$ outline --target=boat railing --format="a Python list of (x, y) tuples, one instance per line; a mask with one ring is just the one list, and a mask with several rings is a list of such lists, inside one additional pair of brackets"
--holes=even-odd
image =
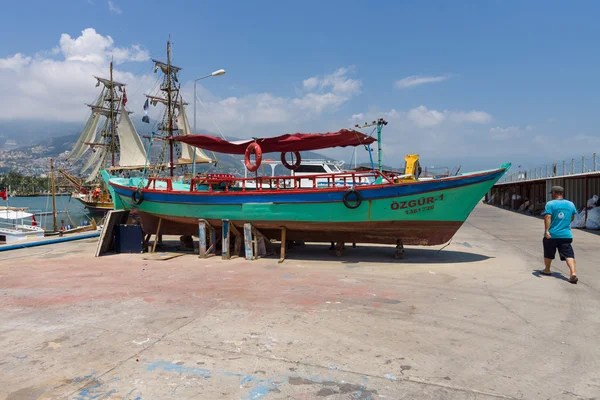
[[(319, 174), (298, 176), (281, 176), (275, 177), (267, 176), (263, 176), (247, 178), (236, 177), (228, 174), (209, 174), (202, 177), (192, 178), (190, 184), (190, 192), (197, 192), (200, 185), (208, 185), (208, 192), (229, 192), (231, 188), (235, 186), (238, 190), (244, 191), (249, 190), (255, 191), (270, 190), (279, 190), (300, 189), (304, 190), (340, 187), (346, 188), (371, 184), (385, 181), (388, 183), (394, 183), (395, 175), (384, 174), (376, 170), (374, 171), (346, 172)], [(149, 188), (153, 179), (165, 181), (168, 181), (166, 190), (171, 191), (172, 187), (169, 183), (168, 178), (151, 178), (146, 188)], [(312, 181), (312, 187), (301, 186), (303, 181)]]
[(27, 231), (35, 232), (40, 231), (44, 230), (38, 226), (34, 226), (26, 224), (12, 223), (4, 221), (0, 221), (0, 231), (13, 234), (20, 233)]
[(0, 220), (0, 230), (1, 232), (5, 232), (13, 234), (20, 232), (18, 231), (15, 223), (11, 223), (6, 221)]
[[(147, 182), (146, 189), (171, 191), (173, 190), (172, 186), (172, 182), (171, 178), (150, 177)], [(164, 182), (166, 186), (162, 187), (160, 185), (157, 189), (157, 182)]]

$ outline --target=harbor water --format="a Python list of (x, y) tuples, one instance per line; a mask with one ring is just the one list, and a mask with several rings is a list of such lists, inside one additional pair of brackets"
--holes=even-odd
[[(82, 203), (74, 199), (69, 195), (60, 195), (55, 197), (56, 208), (57, 212), (57, 228), (68, 225), (78, 226), (88, 222), (93, 218), (99, 223), (101, 217), (90, 215)], [(16, 197), (10, 197), (7, 204), (12, 207), (22, 207), (27, 208), (29, 212), (36, 214), (42, 214), (35, 217), (39, 225), (45, 229), (52, 229), (52, 201), (51, 196)], [(6, 205), (6, 202), (0, 200), (0, 205)]]

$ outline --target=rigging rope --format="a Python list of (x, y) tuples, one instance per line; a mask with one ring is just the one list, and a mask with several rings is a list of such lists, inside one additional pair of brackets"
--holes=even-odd
[[(214, 119), (209, 111), (204, 104), (200, 98), (196, 95), (196, 98), (200, 103), (211, 119), (217, 130), (221, 136), (224, 140), (228, 140), (226, 138), (221, 131), (219, 127), (214, 120)], [(214, 151), (213, 154), (214, 156)]]

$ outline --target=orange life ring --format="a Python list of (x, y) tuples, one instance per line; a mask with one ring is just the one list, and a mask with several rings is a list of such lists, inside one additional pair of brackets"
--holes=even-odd
[(299, 152), (298, 151), (294, 151), (293, 153), (296, 158), (296, 160), (294, 164), (289, 164), (285, 157), (288, 152), (282, 152), (281, 155), (281, 161), (286, 168), (292, 170), (297, 170), (301, 163), (301, 156)]
[[(245, 153), (245, 165), (247, 169), (251, 172), (257, 171), (261, 164), (262, 160), (262, 150), (258, 143), (254, 142), (247, 146)], [(251, 164), (250, 157), (253, 153), (256, 157), (255, 164)]]

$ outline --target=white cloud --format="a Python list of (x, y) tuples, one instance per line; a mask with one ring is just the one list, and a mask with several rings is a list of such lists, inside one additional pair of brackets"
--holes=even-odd
[[(148, 52), (138, 45), (118, 48), (110, 36), (101, 35), (92, 28), (87, 28), (77, 38), (64, 33), (60, 38), (59, 44), (51, 53), (43, 51), (32, 57), (19, 53), (6, 58), (0, 58), (0, 85), (6, 93), (0, 99), (0, 119), (13, 119), (75, 121), (83, 123), (90, 110), (83, 104), (92, 102), (98, 93), (94, 76), (107, 77), (111, 56), (117, 64), (149, 60)], [(340, 68), (331, 73), (312, 77), (302, 81), (303, 91), (295, 96), (283, 96), (272, 93), (260, 93), (220, 98), (199, 85), (198, 93), (203, 103), (197, 105), (198, 131), (214, 130), (213, 119), (226, 135), (247, 137), (252, 136), (267, 136), (288, 131), (291, 123), (298, 130), (307, 129), (314, 124), (328, 128), (331, 122), (323, 122), (321, 115), (334, 112), (360, 92), (361, 81), (351, 77), (352, 68)], [(136, 113), (133, 118), (140, 118), (144, 93), (149, 93), (160, 76), (149, 73), (152, 69), (149, 63), (146, 75), (135, 75), (115, 67), (114, 79), (128, 84), (128, 108)], [(193, 103), (193, 85), (189, 82), (183, 82), (182, 93), (188, 102)], [(159, 107), (151, 109), (151, 117), (158, 117)], [(193, 118), (193, 108), (188, 106), (188, 115)]]
[(416, 125), (420, 127), (429, 127), (438, 125), (444, 121), (446, 117), (443, 112), (441, 112), (434, 110), (429, 110), (424, 106), (419, 106), (419, 107), (409, 110), (407, 114), (408, 119)]
[(4, 59), (0, 59), (0, 69), (10, 69), (17, 72), (20, 72), (22, 68), (31, 62), (31, 57), (27, 57), (20, 53), (18, 53), (13, 56)]
[(404, 112), (399, 112), (394, 109), (383, 113), (384, 117), (392, 118), (401, 117), (406, 121), (411, 123), (415, 126), (421, 128), (426, 128), (438, 126), (443, 123), (448, 122), (460, 125), (463, 124), (484, 124), (489, 122), (493, 119), (491, 115), (482, 111), (455, 111), (445, 110), (441, 111), (430, 109), (422, 105)]
[[(283, 97), (268, 93), (252, 94), (242, 97), (232, 97), (224, 99), (214, 98), (204, 103), (210, 114), (220, 126), (226, 135), (240, 135), (236, 131), (244, 129), (247, 137), (249, 132), (262, 136), (287, 131), (289, 124), (308, 123), (327, 112), (335, 112), (354, 96), (360, 92), (361, 82), (348, 76), (353, 68), (340, 68), (331, 74), (316, 76), (303, 80), (302, 85), (304, 91), (295, 97)], [(203, 111), (197, 126), (211, 127), (212, 123), (210, 116)], [(297, 125), (293, 129), (300, 129)]]
[[(74, 38), (67, 34), (61, 35), (58, 46), (49, 53), (42, 52), (33, 58), (20, 53), (4, 58), (0, 58), (0, 85), (5, 93), (0, 98), (0, 119), (34, 119), (68, 121), (82, 121), (89, 111), (84, 103), (92, 102), (97, 95), (98, 90), (95, 86), (94, 75), (104, 77), (108, 76), (110, 57), (114, 54), (116, 64), (127, 62), (144, 61), (148, 59), (148, 53), (137, 45), (128, 48), (115, 46), (112, 38), (98, 33), (92, 28), (83, 30), (80, 36)], [(143, 100), (130, 91), (149, 89), (156, 78), (150, 75), (137, 76), (115, 68), (114, 78), (129, 84), (128, 89), (131, 108)]]
[(486, 112), (476, 111), (471, 111), (467, 112), (455, 112), (450, 114), (450, 119), (458, 123), (468, 122), (469, 123), (488, 123), (492, 121), (492, 116)]
[[(429, 108), (425, 105), (403, 110), (395, 108), (384, 110), (374, 107), (358, 113), (347, 119), (347, 125), (384, 118), (390, 123), (382, 131), (384, 164), (401, 168), (405, 154), (420, 154), (423, 166), (435, 165), (452, 168), (465, 163), (473, 163), (466, 166), (467, 170), (482, 169), (495, 167), (506, 161), (507, 148), (502, 148), (502, 153), (497, 154), (498, 162), (495, 158), (487, 159), (490, 154), (495, 156), (501, 146), (495, 147), (487, 134), (491, 127), (484, 125), (493, 119), (490, 114), (481, 110), (449, 110)], [(359, 152), (359, 162), (369, 162), (368, 153)], [(350, 159), (342, 149), (336, 155)], [(370, 134), (373, 128), (367, 128), (362, 131)]]
[(62, 53), (66, 61), (77, 61), (88, 62), (98, 64), (105, 64), (113, 55), (115, 63), (119, 64), (128, 61), (145, 61), (149, 59), (149, 54), (138, 45), (134, 45), (130, 48), (125, 48), (115, 47), (113, 37), (100, 35), (92, 28), (83, 29), (81, 36), (74, 39), (68, 34), (62, 34), (59, 43), (58, 47), (54, 49), (54, 53), (58, 54)]
[(319, 79), (316, 77), (312, 77), (303, 81), (303, 88), (309, 91), (315, 90), (319, 85)]
[[(233, 136), (240, 135), (239, 130), (244, 130), (244, 136), (254, 135), (265, 136), (272, 134), (285, 132), (289, 129), (288, 125), (293, 122), (296, 126), (291, 129), (301, 129), (296, 125), (308, 123), (327, 112), (335, 112), (354, 96), (360, 92), (361, 82), (348, 76), (353, 68), (340, 68), (330, 74), (311, 77), (302, 81), (303, 91), (295, 97), (284, 97), (269, 93), (250, 94), (242, 97), (232, 97), (220, 99), (207, 92), (203, 96), (214, 96), (203, 103), (210, 115), (202, 108), (198, 110), (198, 126), (210, 129), (213, 124), (211, 116), (220, 127), (224, 134)], [(183, 94), (189, 98), (193, 96), (186, 87)]]
[(291, 100), (291, 104), (302, 110), (318, 114), (327, 109), (335, 110), (344, 103), (354, 96), (360, 93), (362, 84), (361, 80), (352, 79), (347, 76), (354, 70), (353, 66), (348, 68), (340, 68), (330, 74), (322, 76), (314, 76), (303, 81), (303, 87), (307, 92), (301, 97), (295, 98)]
[(113, 0), (108, 0), (109, 11), (116, 14), (121, 14), (122, 12), (122, 11), (119, 6), (112, 1)]
[(331, 74), (320, 76), (311, 77), (303, 81), (303, 86), (305, 90), (312, 91), (319, 91), (330, 90), (331, 92), (340, 96), (344, 95), (348, 96), (360, 93), (362, 83), (361, 81), (349, 78), (347, 75), (354, 71), (354, 67), (349, 67), (347, 68), (340, 68)]
[[(518, 126), (511, 126), (504, 128), (498, 126), (490, 128), (489, 133), (492, 139), (496, 140), (500, 140), (513, 139), (522, 137), (525, 132), (533, 131), (533, 126), (529, 125), (524, 128), (524, 129)], [(535, 136), (534, 141), (537, 137), (539, 136)]]
[(450, 78), (450, 75), (436, 76), (430, 76), (414, 75), (399, 80), (394, 83), (395, 87), (403, 89), (412, 87), (424, 84), (441, 82)]
[(341, 96), (335, 94), (335, 93), (328, 92), (326, 93), (308, 93), (301, 98), (296, 98), (292, 100), (292, 104), (304, 110), (308, 110), (314, 112), (318, 114), (322, 113), (326, 108), (330, 107), (334, 107), (338, 106), (348, 100), (348, 98)]

